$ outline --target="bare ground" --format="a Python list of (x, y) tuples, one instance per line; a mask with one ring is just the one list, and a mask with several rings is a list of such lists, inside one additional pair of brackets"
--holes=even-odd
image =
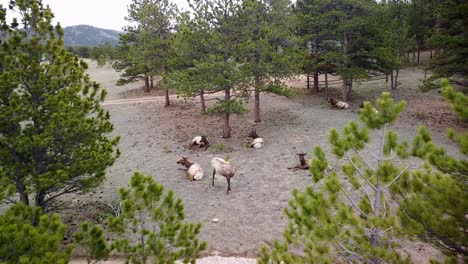
[[(307, 171), (292, 172), (286, 168), (297, 163), (295, 152), (310, 152), (315, 145), (319, 145), (329, 153), (328, 132), (331, 127), (341, 128), (351, 120), (358, 120), (359, 104), (361, 100), (373, 100), (383, 91), (389, 91), (384, 81), (355, 84), (355, 97), (349, 110), (334, 110), (318, 95), (310, 95), (308, 90), (301, 98), (293, 99), (266, 93), (261, 96), (262, 123), (256, 124), (252, 122), (252, 113), (232, 118), (233, 138), (226, 140), (221, 138), (222, 120), (200, 114), (199, 107), (195, 100), (173, 100), (174, 106), (164, 109), (160, 102), (146, 102), (104, 106), (111, 112), (116, 134), (121, 136), (120, 148), (122, 155), (109, 170), (106, 183), (90, 195), (73, 198), (73, 202), (69, 208), (64, 208), (64, 217), (72, 226), (84, 218), (104, 220), (106, 214), (111, 212), (101, 202), (89, 203), (96, 200), (111, 203), (118, 199), (117, 194), (118, 187), (127, 185), (134, 171), (139, 171), (151, 175), (159, 182), (172, 189), (184, 200), (187, 221), (203, 223), (200, 238), (209, 242), (207, 254), (233, 255), (248, 257), (256, 257), (262, 244), (281, 238), (287, 220), (283, 212), (291, 195), (291, 190), (313, 184)], [(456, 153), (456, 147), (444, 136), (446, 128), (455, 126), (459, 130), (467, 129), (461, 125), (437, 92), (422, 94), (416, 89), (423, 72), (416, 68), (401, 71), (400, 86), (394, 94), (396, 99), (403, 98), (408, 101), (408, 109), (394, 127), (403, 139), (411, 140), (416, 133), (419, 124), (427, 124), (436, 142), (447, 147), (450, 153)], [(215, 156), (225, 157), (228, 153), (239, 169), (232, 181), (232, 191), (230, 195), (225, 194), (227, 184), (224, 178), (216, 178), (214, 188), (210, 184), (210, 159)], [(120, 88), (114, 85), (119, 75), (108, 68), (96, 68), (92, 62), (89, 71), (94, 80), (102, 83), (109, 93), (109, 99), (125, 98), (126, 89), (139, 89), (139, 83)], [(404, 241), (402, 251), (409, 251), (417, 263), (427, 262), (430, 257), (441, 258), (439, 251), (425, 244)], [(190, 182), (186, 180), (184, 171), (180, 170), (175, 162), (183, 155), (200, 164), (205, 171), (205, 178), (198, 182)], [(221, 151), (211, 148), (206, 151), (188, 150), (187, 147), (192, 137), (201, 134), (207, 135), (211, 143), (223, 144), (228, 151)], [(248, 131), (254, 126), (266, 142), (265, 148), (254, 150), (246, 147)], [(293, 81), (299, 86), (305, 85), (305, 79)], [(334, 89), (331, 94), (339, 95), (340, 89)], [(212, 223), (212, 218), (219, 218), (219, 223)], [(253, 109), (252, 102), (248, 102), (248, 108)], [(334, 169), (340, 169), (337, 164)]]

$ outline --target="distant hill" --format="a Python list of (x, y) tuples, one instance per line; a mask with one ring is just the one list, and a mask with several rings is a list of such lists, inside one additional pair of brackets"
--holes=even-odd
[(99, 28), (87, 25), (79, 25), (75, 26), (64, 27), (64, 42), (66, 46), (95, 46), (102, 45), (106, 43), (110, 43), (112, 45), (116, 45), (119, 40), (119, 36), (120, 32), (114, 30), (104, 29)]

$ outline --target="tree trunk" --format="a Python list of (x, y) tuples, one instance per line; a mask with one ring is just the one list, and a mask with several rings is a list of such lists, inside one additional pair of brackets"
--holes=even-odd
[(307, 89), (310, 89), (310, 78), (308, 73), (307, 76)]
[(319, 91), (319, 74), (316, 70), (314, 73), (314, 93), (318, 93)]
[(417, 65), (421, 64), (420, 63), (420, 45), (418, 45), (417, 50)]
[(200, 89), (200, 96), (201, 108), (201, 112), (204, 113), (205, 113), (206, 109), (206, 105), (204, 95), (204, 89)]
[(398, 68), (396, 71), (394, 84), (394, 88), (396, 91), (398, 84), (399, 70)]
[(343, 77), (343, 101), (347, 101), (348, 83), (348, 79), (347, 77)]
[(434, 58), (433, 57), (433, 50), (431, 48), (430, 53), (430, 59)]
[(347, 99), (346, 101), (348, 102), (352, 100), (352, 92), (353, 82), (353, 78), (349, 78), (348, 81)]
[(169, 91), (167, 88), (165, 91), (165, 103), (164, 107), (169, 107), (170, 105), (169, 95)]
[(392, 70), (390, 75), (391, 81), (391, 89), (394, 90), (394, 77), (393, 70)]
[(19, 179), (17, 177), (16, 182), (16, 189), (20, 196), (20, 200), (26, 205), (30, 205), (28, 194), (26, 192), (26, 187), (23, 182)]
[[(229, 122), (230, 124), (230, 113), (225, 113), (224, 118), (223, 134), (223, 138), (230, 138), (231, 136), (231, 128)], [(227, 87), (225, 91), (225, 100), (228, 101), (230, 100), (230, 87)]]
[(38, 192), (35, 197), (35, 206), (40, 207), (44, 210), (45, 210), (44, 205), (45, 207), (44, 201), (45, 203), (45, 193), (46, 195), (45, 191), (41, 190), (43, 191), (38, 191)]
[(416, 53), (417, 52), (413, 51), (412, 56), (412, 63), (415, 64), (416, 58)]
[(384, 75), (386, 76), (386, 83), (388, 83), (388, 81), (389, 77), (388, 79), (389, 75), (388, 74)]
[(254, 122), (257, 122), (255, 123), (261, 122), (260, 115), (260, 78), (257, 74), (255, 77), (255, 93), (254, 98), (255, 96), (254, 117)]
[(145, 76), (145, 81), (144, 92), (150, 92), (149, 77), (147, 76)]
[(151, 76), (150, 79), (150, 89), (153, 90), (154, 89), (153, 76)]
[(325, 73), (325, 80), (324, 95), (326, 100), (328, 100), (328, 74), (326, 70)]

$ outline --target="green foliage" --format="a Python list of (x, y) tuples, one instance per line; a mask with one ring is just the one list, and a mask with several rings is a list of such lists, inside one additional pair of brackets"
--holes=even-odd
[(211, 144), (211, 148), (216, 152), (220, 152), (218, 153), (224, 152), (228, 149), (227, 148), (225, 144), (220, 143), (216, 143), (212, 145)]
[(137, 0), (133, 0), (128, 7), (128, 15), (125, 19), (133, 24), (124, 28), (125, 33), (120, 35), (120, 41), (115, 53), (116, 60), (112, 66), (118, 71), (122, 71), (121, 78), (118, 80), (117, 85), (122, 85), (142, 79), (146, 79), (146, 88), (149, 92), (149, 85), (148, 78), (158, 75), (162, 76), (160, 85), (167, 89), (167, 85), (165, 85), (166, 75), (169, 71), (169, 43), (174, 21), (176, 17), (177, 9), (176, 5), (168, 0), (151, 0), (147, 1)]
[(145, 176), (140, 173), (136, 173), (132, 176), (129, 188), (121, 188), (120, 195), (123, 204), (121, 216), (109, 218), (109, 226), (112, 231), (117, 234), (117, 238), (112, 244), (112, 248), (125, 255), (129, 263), (147, 263), (151, 257), (155, 263), (175, 263), (176, 260), (182, 259), (184, 263), (195, 263), (196, 258), (200, 256), (200, 252), (206, 249), (206, 242), (200, 242), (197, 238), (202, 224), (190, 224), (183, 222), (184, 218), (182, 199), (175, 199), (173, 190), (170, 190), (165, 194), (163, 186), (155, 182), (151, 176)]
[(31, 263), (44, 264), (51, 263), (64, 264), (69, 262), (71, 257), (71, 245), (63, 249), (62, 242), (66, 233), (66, 226), (61, 222), (57, 213), (50, 216), (42, 214), (41, 209), (28, 206), (21, 203), (17, 203), (8, 209), (4, 215), (0, 215), (0, 263)]
[(464, 94), (460, 92), (455, 92), (453, 88), (447, 79), (442, 79), (441, 81), (441, 85), (444, 97), (450, 102), (454, 111), (464, 122), (468, 122), (468, 97)]
[(100, 55), (97, 60), (97, 63), (98, 67), (102, 67), (105, 66), (106, 62), (106, 59), (104, 55)]
[[(101, 108), (100, 103), (105, 99), (106, 91), (101, 89), (97, 83), (91, 81), (86, 73), (87, 65), (77, 57), (66, 51), (63, 45), (63, 29), (58, 25), (53, 27), (51, 23), (53, 15), (50, 9), (44, 8), (41, 1), (12, 1), (9, 11), (0, 7), (0, 34), (5, 37), (1, 38), (0, 61), (0, 132), (0, 166), (10, 182), (0, 187), (2, 194), (4, 188), (14, 185), (21, 201), (26, 204), (30, 204), (30, 195), (34, 195), (34, 205), (46, 208), (64, 193), (84, 193), (97, 186), (104, 181), (106, 168), (111, 165), (119, 154), (117, 149), (118, 137), (108, 138), (113, 129), (108, 112)], [(21, 15), (21, 25), (15, 20), (12, 24), (7, 23), (6, 14), (12, 10)]]
[(368, 71), (388, 71), (390, 67), (389, 63), (391, 50), (387, 46), (389, 42), (388, 35), (382, 23), (383, 11), (379, 10), (378, 2), (361, 0), (352, 1), (340, 0), (297, 0), (295, 9), (299, 22), (297, 33), (302, 39), (303, 47), (308, 53), (304, 68), (309, 71), (335, 73), (339, 74), (343, 78), (344, 98), (345, 102), (350, 99), (353, 79), (368, 77)]
[(437, 51), (429, 66), (430, 69), (436, 74), (444, 77), (459, 76), (465, 79), (468, 77), (468, 65), (465, 60), (468, 56), (468, 51), (466, 48), (468, 44), (467, 31), (468, 18), (466, 14), (468, 11), (468, 2), (461, 0), (447, 0), (445, 1), (439, 1), (440, 4), (435, 10), (436, 23), (434, 33), (429, 41), (433, 47), (437, 49)]
[(239, 99), (233, 99), (229, 100), (220, 100), (218, 101), (212, 106), (207, 109), (207, 114), (214, 115), (230, 114), (234, 114), (241, 115), (248, 111), (244, 106), (243, 101)]
[[(270, 249), (263, 247), (259, 263), (337, 263), (341, 262), (362, 263), (410, 263), (409, 259), (402, 258), (395, 250), (398, 246), (394, 239), (401, 235), (397, 217), (397, 211), (389, 205), (388, 193), (398, 180), (408, 178), (408, 166), (404, 167), (397, 166), (394, 160), (398, 158), (402, 162), (407, 156), (407, 143), (399, 141), (396, 132), (386, 130), (396, 119), (405, 106), (404, 102), (395, 103), (386, 92), (377, 100), (378, 112), (367, 101), (360, 117), (366, 127), (362, 128), (355, 122), (350, 122), (340, 134), (335, 128), (330, 131), (330, 141), (333, 152), (338, 159), (345, 159), (346, 163), (341, 167), (345, 177), (338, 176), (335, 172), (329, 173), (325, 171), (328, 165), (325, 153), (320, 147), (315, 147), (310, 170), (313, 176), (314, 186), (307, 186), (304, 191), (293, 190), (293, 197), (289, 202), (289, 206), (285, 211), (289, 222), (284, 234), (284, 244), (276, 241)], [(378, 141), (375, 148), (370, 141), (369, 130), (376, 131)], [(315, 190), (317, 186), (321, 186), (320, 191)]]
[(93, 263), (97, 263), (102, 260), (106, 260), (109, 256), (110, 248), (107, 244), (102, 228), (98, 225), (94, 225), (90, 226), (87, 221), (81, 224), (81, 231), (74, 233), (74, 240), (77, 245), (84, 249), (86, 256), (88, 264)]
[(291, 98), (294, 98), (298, 96), (298, 92), (290, 88), (283, 84), (279, 83), (271, 83), (267, 85), (265, 91), (273, 93), (279, 95)]
[[(463, 256), (466, 262), (468, 240), (464, 231), (467, 229), (466, 214), (468, 210), (468, 163), (466, 158), (468, 154), (468, 132), (463, 132), (457, 135), (453, 129), (448, 130), (448, 136), (458, 144), (461, 158), (452, 156), (442, 147), (435, 146), (428, 132), (424, 127), (420, 127), (418, 134), (414, 140), (412, 154), (425, 159), (428, 163), (424, 170), (415, 172), (405, 178), (394, 191), (400, 194), (402, 199), (400, 210), (400, 216), (405, 229), (409, 233), (417, 236), (421, 239), (442, 249), (448, 256), (453, 257), (458, 254)], [(449, 83), (445, 80), (442, 85), (444, 86), (444, 95), (453, 105), (454, 111), (462, 118), (466, 117), (466, 112), (461, 105), (466, 105), (466, 98), (463, 94), (454, 92)]]

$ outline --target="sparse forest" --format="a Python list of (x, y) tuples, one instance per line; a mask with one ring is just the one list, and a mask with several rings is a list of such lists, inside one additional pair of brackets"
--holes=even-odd
[[(53, 21), (54, 11), (41, 0), (13, 0), (0, 5), (0, 263), (98, 263), (118, 255), (117, 263), (194, 263), (205, 255), (242, 256), (259, 263), (466, 263), (468, 259), (467, 219), (468, 211), (468, 100), (466, 95), (468, 84), (468, 2), (459, 0), (188, 0), (188, 10), (182, 10), (171, 0), (130, 0), (118, 45), (64, 46), (64, 29)], [(299, 155), (301, 165), (291, 167)]]

